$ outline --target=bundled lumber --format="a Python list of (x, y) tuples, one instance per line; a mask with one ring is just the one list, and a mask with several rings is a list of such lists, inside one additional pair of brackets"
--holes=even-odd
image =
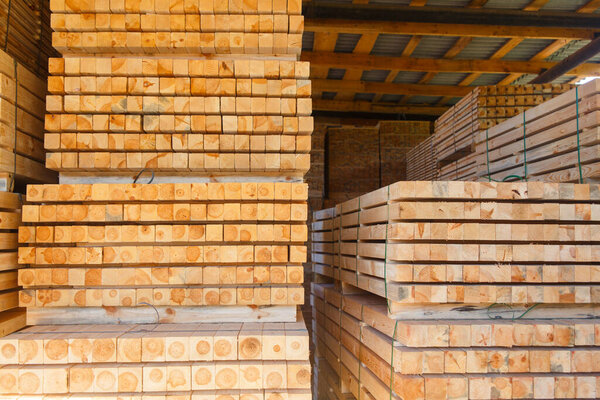
[[(330, 267), (313, 266), (317, 272), (384, 297), (390, 301), (392, 311), (409, 304), (438, 304), (463, 303), (476, 305), (497, 303), (526, 304), (594, 304), (599, 301), (598, 228), (600, 192), (598, 185), (557, 184), (537, 182), (521, 183), (433, 182), (399, 182), (336, 206), (335, 215), (331, 220), (313, 222), (313, 261)], [(318, 237), (327, 237), (334, 242), (317, 245)], [(334, 231), (314, 232), (327, 226)]]
[(581, 182), (598, 177), (600, 169), (598, 146), (600, 84), (595, 80), (569, 91), (485, 131), (478, 132), (475, 139), (477, 174), (481, 179), (512, 180), (520, 179), (559, 182)]
[[(502, 398), (597, 398), (600, 370), (593, 360), (597, 352), (599, 320), (492, 319), (478, 320), (443, 320), (438, 316), (433, 321), (389, 319), (386, 302), (377, 296), (358, 294), (342, 294), (334, 285), (313, 283), (312, 298), (316, 316), (314, 321), (317, 331), (313, 338), (322, 357), (319, 363), (329, 363), (329, 374), (338, 377), (329, 380), (333, 393), (350, 393), (356, 398), (387, 399), (391, 398), (420, 399), (433, 398), (442, 399), (465, 398), (479, 399)], [(358, 391), (367, 392), (368, 396), (359, 395)]]
[(27, 203), (23, 207), (23, 225), (19, 229), (19, 263), (29, 265), (19, 274), (19, 282), (24, 287), (19, 300), (21, 306), (35, 308), (74, 307), (139, 307), (148, 303), (154, 306), (198, 306), (237, 305), (258, 306), (303, 304), (303, 264), (306, 260), (307, 218), (307, 188), (304, 183), (259, 183), (29, 185)]
[(313, 126), (308, 62), (268, 60), (236, 60), (232, 61), (141, 58), (71, 58), (51, 60), (48, 99), (47, 105), (45, 147), (49, 152), (46, 164), (48, 168), (60, 171), (92, 170), (97, 171), (136, 171), (144, 168), (163, 171), (307, 172), (310, 165), (310, 136)]
[(5, 181), (4, 186), (7, 187), (15, 178), (20, 181), (31, 182), (56, 182), (56, 174), (44, 167), (45, 154), (43, 146), (46, 85), (44, 81), (36, 76), (20, 63), (6, 53), (0, 51), (0, 172)]
[(538, 84), (534, 85), (486, 86), (476, 88), (435, 121), (434, 144), (437, 163), (441, 166), (473, 152), (474, 136), (479, 132), (491, 128), (508, 119), (522, 113), (529, 108), (543, 103), (562, 93), (572, 89), (573, 85), (561, 84)]
[(433, 145), (433, 136), (431, 136), (422, 141), (406, 153), (406, 180), (410, 181), (429, 180), (435, 180), (438, 174), (438, 170)]
[(0, 372), (0, 391), (3, 395), (72, 394), (74, 398), (99, 394), (106, 396), (129, 393), (163, 394), (174, 392), (188, 393), (186, 398), (201, 398), (205, 394), (216, 399), (231, 393), (248, 400), (287, 398), (301, 400), (310, 399), (310, 365), (308, 361), (308, 334), (302, 320), (288, 323), (243, 323), (209, 324), (201, 323), (142, 325), (116, 325), (36, 326), (13, 334), (0, 340), (0, 362), (4, 365)]
[(64, 54), (79, 54), (97, 51), (119, 53), (150, 53), (215, 54), (300, 54), (304, 21), (301, 11), (301, 2), (297, 0), (277, 1), (270, 2), (245, 1), (220, 2), (193, 1), (189, 2), (122, 2), (117, 6), (87, 2), (52, 2), (52, 27), (55, 31), (52, 36), (52, 42), (55, 48)]
[(21, 202), (18, 194), (6, 192), (0, 192), (0, 337), (4, 336), (20, 329), (25, 326), (25, 309), (19, 308), (18, 301), (18, 296), (19, 292), (18, 283), (17, 242), (17, 230), (19, 226), (21, 217)]
[(49, 1), (31, 0), (23, 0), (19, 1), (0, 1), (0, 48), (41, 78), (45, 79), (47, 75), (48, 59), (58, 53), (52, 48), (51, 35)]
[(477, 153), (470, 153), (470, 154), (451, 162), (439, 168), (437, 180), (444, 181), (456, 180), (467, 181), (474, 181), (478, 180), (477, 175), (477, 164), (476, 166), (477, 157)]

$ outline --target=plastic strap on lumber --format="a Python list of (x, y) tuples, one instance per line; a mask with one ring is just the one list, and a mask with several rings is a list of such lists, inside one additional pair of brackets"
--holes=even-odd
[(394, 344), (399, 320), (396, 320), (392, 337), (391, 344), (390, 370), (390, 379), (389, 392), (390, 400), (392, 400), (393, 386), (395, 372), (394, 365)]
[(358, 269), (359, 247), (359, 235), (360, 225), (361, 203), (361, 196), (359, 196), (358, 199), (358, 213), (357, 218), (358, 218), (356, 231), (356, 235), (355, 258), (355, 271), (356, 283), (356, 287), (359, 287), (359, 273)]
[(576, 103), (576, 129), (577, 151), (578, 164), (579, 178), (579, 183), (583, 183), (583, 176), (581, 160), (580, 138), (580, 134), (579, 111), (579, 102), (578, 89), (578, 85), (575, 85)]

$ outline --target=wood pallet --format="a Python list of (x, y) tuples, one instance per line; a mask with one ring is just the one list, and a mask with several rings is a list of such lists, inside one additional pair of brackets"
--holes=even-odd
[(473, 151), (474, 136), (479, 132), (493, 127), (506, 120), (571, 89), (573, 85), (561, 85), (546, 84), (542, 85), (494, 86), (478, 87), (462, 99), (439, 118), (435, 121), (434, 144), (438, 166), (442, 166), (449, 162), (465, 156)]
[(561, 182), (576, 182), (596, 178), (599, 170), (598, 140), (600, 86), (596, 81), (592, 81), (533, 108), (486, 131), (479, 132), (475, 138), (477, 169), (477, 176), (483, 179), (514, 180), (520, 177), (530, 180)]
[(439, 172), (438, 171), (433, 143), (433, 136), (431, 136), (424, 140), (406, 153), (406, 163), (407, 167), (406, 180), (413, 181), (436, 180)]
[[(388, 316), (385, 301), (372, 295), (342, 293), (332, 285), (314, 283), (312, 289), (319, 343), (328, 360), (339, 366), (339, 371), (346, 388), (353, 388), (354, 393), (363, 386), (375, 399), (400, 398), (422, 399), (429, 398), (527, 398), (595, 398), (600, 374), (593, 365), (591, 345), (598, 345), (590, 334), (599, 320), (560, 321), (555, 324), (544, 320), (464, 321), (438, 321), (427, 324), (422, 321), (391, 320)], [(417, 346), (413, 346), (413, 339), (419, 341)], [(582, 340), (577, 344), (575, 337)]]

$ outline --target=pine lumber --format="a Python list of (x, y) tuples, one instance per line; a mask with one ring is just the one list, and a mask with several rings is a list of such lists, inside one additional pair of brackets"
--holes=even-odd
[(433, 144), (433, 138), (431, 135), (406, 153), (406, 163), (407, 167), (406, 180), (413, 181), (436, 180), (438, 173), (438, 169), (435, 160), (435, 150)]

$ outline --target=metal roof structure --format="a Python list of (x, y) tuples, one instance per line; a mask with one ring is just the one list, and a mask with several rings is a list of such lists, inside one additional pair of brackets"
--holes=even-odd
[[(554, 63), (558, 63), (590, 42), (600, 31), (600, 14), (597, 28), (589, 29), (589, 37), (585, 32), (569, 36), (568, 30), (537, 34), (531, 38), (531, 30), (512, 27), (510, 22), (501, 27), (509, 34), (486, 33), (485, 26), (473, 33), (466, 30), (463, 36), (459, 24), (448, 22), (458, 26), (454, 29), (434, 31), (445, 24), (438, 21), (430, 33), (425, 26), (420, 32), (375, 20), (355, 24), (353, 20), (322, 19), (306, 15), (302, 58), (311, 62), (311, 76), (313, 80), (314, 109), (333, 111), (372, 111), (377, 112), (439, 114), (462, 97), (457, 90), (483, 85), (525, 84)], [(360, 5), (363, 9), (389, 7), (425, 10), (465, 10), (486, 13), (515, 13), (543, 18), (589, 16), (600, 13), (600, 0), (334, 0), (313, 0), (304, 4), (319, 12), (319, 7), (335, 5), (349, 9)], [(580, 69), (556, 79), (555, 83), (573, 83), (586, 76), (600, 75), (600, 54), (588, 60)], [(331, 80), (340, 82), (335, 85)]]

